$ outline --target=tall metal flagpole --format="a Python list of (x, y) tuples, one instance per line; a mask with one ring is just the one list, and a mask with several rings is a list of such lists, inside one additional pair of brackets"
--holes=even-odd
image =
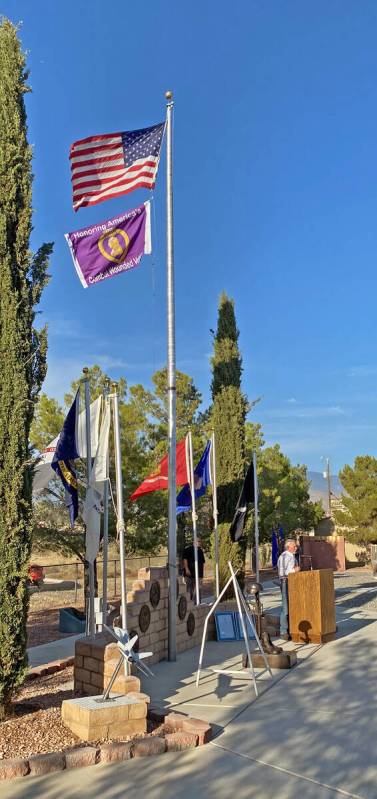
[(172, 124), (173, 96), (171, 91), (166, 91), (167, 106), (166, 127), (167, 157), (166, 187), (167, 193), (167, 327), (168, 349), (167, 378), (168, 400), (168, 570), (169, 576), (168, 655), (169, 661), (176, 661), (176, 590), (177, 568), (176, 517), (176, 367), (175, 344), (175, 310), (174, 277), (173, 215), (173, 175), (172, 152)]
[[(86, 429), (86, 481), (87, 489), (89, 489), (90, 477), (92, 467), (91, 450), (90, 408), (90, 398), (89, 371), (86, 366), (83, 369), (84, 378), (83, 378), (85, 394), (85, 407)], [(89, 561), (89, 601), (87, 609), (87, 623), (86, 621), (87, 632), (92, 638), (96, 633), (95, 617), (95, 608), (94, 597), (95, 591), (94, 568), (94, 561)], [(90, 535), (90, 531), (86, 530), (86, 537)]]
[(218, 528), (217, 490), (216, 467), (215, 433), (213, 430), (211, 438), (212, 470), (212, 480), (213, 502), (214, 539), (215, 549), (215, 574), (216, 596), (217, 598), (220, 592), (219, 577), (219, 551)]
[(257, 464), (256, 453), (254, 450), (253, 455), (254, 486), (254, 506), (255, 528), (255, 562), (256, 578), (256, 582), (259, 582), (259, 529), (258, 506), (258, 487), (257, 468)]
[(199, 577), (198, 558), (197, 528), (196, 524), (197, 518), (196, 511), (195, 488), (193, 457), (192, 435), (191, 429), (188, 434), (189, 444), (190, 480), (192, 516), (193, 533), (194, 555), (195, 581), (195, 590), (196, 604), (199, 605), (200, 603)]
[[(104, 510), (103, 517), (103, 539), (102, 543), (103, 547), (103, 563), (102, 586), (102, 624), (105, 625), (107, 621), (107, 590), (108, 568), (108, 523), (109, 515), (108, 511), (109, 491), (108, 481), (109, 475), (109, 449), (107, 453), (106, 480), (104, 484), (103, 501), (103, 506)], [(103, 401), (104, 411), (106, 412), (109, 402), (108, 393), (109, 395), (109, 386), (106, 384), (103, 394)]]
[(117, 530), (119, 537), (120, 560), (121, 580), (121, 610), (122, 626), (123, 630), (127, 630), (127, 604), (126, 581), (125, 544), (125, 530), (123, 500), (123, 488), (122, 477), (121, 454), (120, 432), (119, 415), (119, 405), (117, 389), (117, 384), (113, 382), (112, 387), (114, 430), (115, 456), (116, 482), (117, 516)]
[[(127, 602), (126, 579), (125, 542), (125, 529), (123, 499), (123, 488), (121, 458), (120, 424), (119, 419), (119, 403), (117, 389), (117, 384), (113, 382), (112, 387), (113, 413), (115, 455), (116, 485), (117, 511), (117, 531), (119, 538), (120, 561), (121, 581), (121, 608), (122, 630), (127, 631)], [(130, 667), (126, 658), (124, 661), (124, 670), (126, 677), (130, 672)]]

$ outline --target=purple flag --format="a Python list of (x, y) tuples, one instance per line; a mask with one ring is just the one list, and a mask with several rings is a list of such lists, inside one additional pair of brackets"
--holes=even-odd
[(142, 255), (151, 253), (150, 208), (148, 201), (137, 208), (120, 215), (114, 218), (77, 231), (65, 234), (77, 273), (84, 288), (131, 269), (139, 265)]

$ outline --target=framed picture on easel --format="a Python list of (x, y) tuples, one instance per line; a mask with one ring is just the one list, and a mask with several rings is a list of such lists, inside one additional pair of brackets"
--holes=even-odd
[(220, 611), (215, 613), (215, 620), (217, 636), (217, 641), (233, 641), (237, 640), (237, 626), (235, 618), (235, 614), (231, 611)]
[[(238, 612), (234, 612), (234, 624), (237, 634), (237, 640), (243, 640), (244, 638), (240, 616)], [(255, 632), (248, 617), (244, 616), (248, 637), (250, 639), (255, 639)]]

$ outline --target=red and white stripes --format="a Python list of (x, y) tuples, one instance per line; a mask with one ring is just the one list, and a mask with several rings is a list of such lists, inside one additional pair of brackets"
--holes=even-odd
[(138, 158), (126, 168), (122, 133), (90, 137), (78, 141), (71, 145), (70, 156), (74, 211), (83, 206), (90, 206), (111, 198), (130, 192), (139, 187), (150, 189), (154, 188), (158, 164), (158, 158), (150, 154), (145, 158)]

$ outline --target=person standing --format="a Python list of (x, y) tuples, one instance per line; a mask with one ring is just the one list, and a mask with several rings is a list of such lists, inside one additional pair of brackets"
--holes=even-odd
[[(193, 599), (195, 594), (195, 549), (193, 544), (185, 547), (182, 557), (183, 572), (186, 579), (187, 588), (190, 594), (190, 598)], [(201, 538), (197, 538), (198, 562), (198, 575), (200, 584), (203, 577), (205, 558), (202, 547), (202, 542)]]
[(292, 539), (287, 539), (285, 543), (285, 548), (278, 560), (278, 573), (280, 584), (282, 599), (282, 607), (280, 617), (280, 636), (285, 640), (291, 640), (289, 633), (289, 610), (288, 587), (288, 574), (301, 570), (296, 561), (295, 554), (297, 551), (297, 543)]

